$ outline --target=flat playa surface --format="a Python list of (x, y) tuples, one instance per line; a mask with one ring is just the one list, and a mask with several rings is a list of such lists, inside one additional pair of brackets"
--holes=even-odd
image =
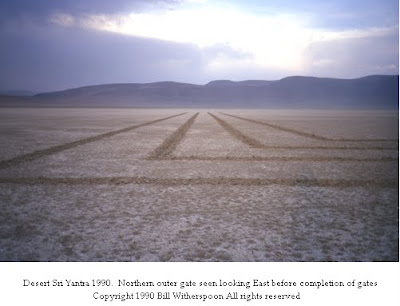
[(0, 260), (5, 261), (398, 261), (399, 244), (398, 167), (398, 112), (342, 111), (146, 109), (53, 109), (49, 108), (25, 109), (3, 108), (0, 114)]

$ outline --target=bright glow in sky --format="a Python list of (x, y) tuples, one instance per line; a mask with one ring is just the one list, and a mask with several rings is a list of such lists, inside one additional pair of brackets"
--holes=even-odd
[[(306, 63), (305, 52), (310, 44), (318, 42), (358, 38), (374, 37), (397, 31), (397, 27), (374, 28), (342, 30), (327, 30), (309, 27), (306, 15), (275, 14), (267, 15), (254, 14), (236, 9), (207, 6), (202, 5), (198, 8), (185, 8), (163, 11), (107, 15), (88, 15), (75, 22), (81, 27), (122, 34), (148, 38), (153, 38), (173, 42), (193, 44), (201, 48), (223, 45), (243, 56), (239, 57), (229, 57), (222, 54), (215, 58), (210, 59), (207, 63), (209, 69), (223, 69), (234, 66), (253, 65), (260, 67), (277, 69), (281, 68), (292, 73), (301, 73)], [(55, 14), (50, 17), (53, 22), (70, 27), (73, 23), (73, 17), (66, 14)], [(190, 1), (201, 3), (205, 1)]]
[(71, 0), (67, 1), (29, 0), (3, 0), (0, 4), (0, 88), (17, 88), (45, 90), (58, 89), (94, 84), (126, 82), (149, 82), (169, 80), (201, 84), (217, 79), (245, 80), (250, 79), (276, 80), (291, 75), (306, 75), (320, 77), (353, 78), (376, 74), (399, 74), (399, 21), (397, 0), (267, 0), (112, 0)]
[(311, 32), (298, 21), (288, 16), (276, 16), (272, 17), (254, 16), (236, 11), (225, 11), (218, 9), (209, 8), (198, 10), (183, 10), (169, 11), (159, 14), (131, 14), (124, 16), (91, 16), (86, 22), (86, 26), (103, 30), (131, 35), (154, 38), (176, 42), (194, 44), (201, 48), (210, 47), (214, 45), (223, 44), (238, 52), (249, 55), (241, 61), (248, 61), (250, 57), (255, 64), (265, 66), (276, 66), (298, 68), (301, 64), (301, 53), (309, 40)]

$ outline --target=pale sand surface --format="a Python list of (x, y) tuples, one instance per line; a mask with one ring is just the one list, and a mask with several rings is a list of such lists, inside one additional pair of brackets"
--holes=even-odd
[(284, 111), (280, 110), (218, 110), (218, 112), (228, 113), (232, 115), (240, 116), (283, 126), (289, 128), (297, 129), (305, 132), (316, 133), (322, 136), (334, 138), (365, 139), (385, 138), (386, 139), (398, 139), (398, 112), (394, 111), (368, 111), (348, 110), (344, 111), (334, 110), (327, 111), (323, 110), (288, 110)]
[(111, 186), (106, 184), (74, 186), (63, 184), (54, 186), (6, 184), (2, 188), (2, 200), (8, 203), (2, 208), (0, 260), (81, 261), (243, 261), (351, 261), (396, 260), (398, 249), (397, 241), (398, 237), (396, 213), (398, 209), (396, 192), (386, 188), (331, 188), (272, 186), (230, 186), (194, 185), (187, 186), (131, 185)]
[[(398, 261), (398, 146), (397, 115), (389, 112), (353, 112), (319, 111), (285, 111), (146, 109), (5, 109), (0, 115), (0, 156), (0, 260), (13, 261), (306, 261)], [(264, 125), (249, 120), (270, 124)]]
[[(152, 110), (140, 109), (109, 109), (61, 108), (32, 108), (26, 109), (0, 108), (0, 141), (1, 145), (0, 156), (1, 160), (8, 159), (23, 154), (29, 153), (36, 150), (43, 149), (56, 145), (66, 143), (88, 137), (142, 123), (156, 119), (157, 115)], [(165, 117), (184, 112), (179, 110), (173, 110), (163, 110), (160, 117)]]

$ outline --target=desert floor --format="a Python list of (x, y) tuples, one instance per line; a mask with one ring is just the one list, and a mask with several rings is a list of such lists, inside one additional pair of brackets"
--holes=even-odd
[(398, 261), (399, 247), (398, 163), (398, 112), (341, 111), (152, 109), (2, 108), (0, 114), (0, 261)]

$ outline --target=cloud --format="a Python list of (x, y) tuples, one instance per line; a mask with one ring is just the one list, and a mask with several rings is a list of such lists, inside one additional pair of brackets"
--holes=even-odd
[(275, 14), (285, 14), (294, 15), (306, 19), (308, 26), (326, 29), (334, 29), (339, 30), (388, 26), (392, 26), (398, 24), (399, 16), (398, 17), (399, 4), (398, 0), (338, 0), (334, 1), (330, 0), (304, 0), (300, 1), (286, 0), (258, 0), (250, 1), (234, 0), (229, 2), (239, 6), (240, 10), (247, 12), (257, 12), (262, 15)]
[[(375, 27), (388, 27), (398, 25), (399, 21), (398, 11), (399, 9), (399, 4), (398, 0), (350, 0), (340, 0), (336, 1), (323, 1), (320, 7), (312, 12), (314, 13), (310, 17), (312, 27), (341, 30), (358, 29), (363, 29)], [(315, 3), (318, 1), (312, 1)]]
[(4, 0), (0, 2), (0, 16), (3, 18), (11, 19), (23, 16), (38, 18), (46, 17), (51, 14), (57, 12), (74, 15), (91, 14), (111, 14), (129, 11), (138, 11), (156, 7), (162, 7), (166, 8), (170, 5), (174, 5), (180, 2), (177, 0), (96, 0), (71, 0), (65, 1), (33, 0)]
[(147, 82), (167, 80), (202, 83), (218, 78), (239, 80), (248, 79), (275, 79), (291, 75), (308, 75), (338, 77), (354, 77), (372, 74), (398, 74), (398, 16), (393, 7), (399, 7), (391, 0), (385, 1), (367, 0), (361, 5), (359, 1), (327, 1), (305, 0), (300, 2), (283, 0), (228, 1), (186, 0), (141, 0), (35, 1), (9, 0), (0, 2), (0, 88), (9, 89), (54, 90), (92, 84), (124, 82)]
[(199, 49), (191, 45), (180, 44), (150, 39), (132, 37), (67, 28), (58, 28), (48, 29), (38, 28), (28, 34), (22, 33), (18, 36), (14, 35), (6, 35), (0, 36), (0, 67), (0, 88), (19, 88), (45, 91), (77, 87), (86, 85), (110, 83), (145, 82), (172, 80), (204, 83), (208, 80), (201, 78), (202, 55)]
[(252, 54), (248, 53), (233, 49), (233, 48), (226, 44), (220, 44), (215, 44), (211, 46), (206, 47), (202, 49), (204, 57), (211, 60), (214, 60), (222, 57), (240, 61), (252, 59)]
[[(204, 50), (213, 46), (227, 46), (239, 54), (246, 54), (255, 64), (267, 67), (275, 66), (294, 67), (299, 67), (299, 52), (307, 43), (309, 32), (295, 16), (278, 15), (274, 16), (261, 16), (246, 14), (236, 10), (223, 10), (216, 8), (210, 7), (199, 9), (183, 9), (161, 12), (150, 12), (123, 14), (95, 15), (87, 15), (77, 20), (75, 25), (83, 28), (134, 36), (151, 38), (179, 43), (192, 44)], [(233, 64), (231, 55), (227, 54), (225, 64)], [(65, 18), (56, 18), (63, 22)]]
[(72, 15), (64, 13), (53, 13), (49, 20), (53, 23), (59, 25), (67, 27), (72, 26), (75, 24), (75, 19)]
[[(283, 14), (267, 15), (259, 15), (234, 9), (223, 9), (216, 7), (204, 7), (195, 9), (180, 9), (162, 12), (138, 12), (127, 14), (101, 15), (88, 15), (78, 21), (79, 26), (90, 29), (141, 37), (146, 37), (180, 43), (194, 44), (206, 53), (213, 46), (219, 46), (220, 50), (218, 56), (212, 57), (206, 57), (207, 68), (215, 70), (230, 69), (234, 66), (252, 65), (262, 67), (266, 69), (280, 69), (296, 74), (301, 74), (306, 64), (305, 54), (310, 50), (310, 46), (329, 41), (341, 41), (345, 43), (355, 39), (386, 36), (399, 26), (340, 29), (311, 28), (301, 16)], [(333, 60), (319, 59), (312, 64), (323, 66)], [(241, 54), (241, 60), (232, 56), (232, 49), (237, 54)], [(227, 46), (223, 51), (220, 46)]]
[(305, 65), (304, 69), (309, 75), (348, 77), (348, 78), (363, 76), (370, 74), (398, 74), (399, 68), (399, 62), (398, 58), (399, 52), (398, 27), (378, 30), (373, 28), (371, 31), (357, 32), (352, 36), (346, 32), (342, 37), (338, 36), (331, 39), (318, 41), (311, 43), (305, 51)]

